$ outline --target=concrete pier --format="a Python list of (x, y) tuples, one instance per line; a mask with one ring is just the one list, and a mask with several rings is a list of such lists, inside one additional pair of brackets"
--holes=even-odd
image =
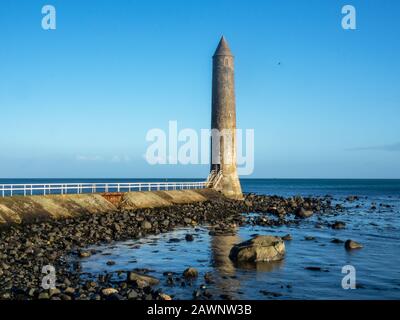
[(118, 210), (130, 210), (148, 208), (166, 207), (181, 204), (198, 203), (212, 200), (221, 199), (222, 195), (214, 189), (195, 189), (193, 190), (148, 191), (142, 192), (130, 192), (118, 194), (86, 194), (64, 195), (28, 196), (17, 196), (0, 198), (0, 227), (14, 224), (29, 223), (37, 220), (42, 221), (46, 220), (71, 218), (85, 214), (107, 214), (115, 212)]

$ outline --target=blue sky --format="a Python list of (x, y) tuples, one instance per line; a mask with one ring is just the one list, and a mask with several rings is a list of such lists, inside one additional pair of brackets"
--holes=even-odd
[[(201, 177), (207, 175), (208, 165), (148, 165), (143, 157), (149, 144), (144, 137), (151, 128), (167, 129), (169, 120), (178, 120), (178, 128), (208, 128), (210, 124), (211, 78), (211, 57), (221, 35), (225, 35), (235, 56), (238, 127), (255, 129), (255, 169), (252, 177), (285, 178), (400, 178), (400, 2), (395, 0), (354, 0), (262, 1), (258, 0), (146, 1), (3, 0), (0, 6), (0, 178), (27, 177), (67, 178), (72, 177), (98, 178), (107, 177)], [(54, 5), (57, 11), (57, 29), (44, 31), (41, 27), (41, 7), (47, 4)], [(341, 7), (347, 4), (355, 6), (357, 13), (357, 30), (342, 30), (341, 25)]]

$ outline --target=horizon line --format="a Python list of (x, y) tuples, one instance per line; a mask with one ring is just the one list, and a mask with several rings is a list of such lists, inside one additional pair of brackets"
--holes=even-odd
[[(13, 178), (8, 177), (4, 178), (0, 178), (0, 180), (21, 180), (25, 179), (40, 180), (58, 180), (56, 179), (63, 180), (77, 180), (81, 179), (90, 180), (90, 179), (97, 180), (105, 179), (106, 180), (113, 180), (111, 179), (119, 180), (123, 179), (124, 180), (134, 179), (135, 180), (141, 179), (145, 180), (152, 179), (158, 179), (162, 180), (175, 179), (173, 180), (180, 179), (206, 179), (203, 177), (177, 177), (179, 178), (173, 177), (151, 177), (143, 178), (145, 177), (136, 178), (130, 177), (126, 178), (116, 177), (92, 177), (88, 178), (84, 177), (65, 178), (59, 177), (55, 178), (45, 177), (33, 177)], [(400, 176), (399, 178), (284, 178), (264, 177), (260, 178), (240, 178), (240, 180), (400, 180)]]

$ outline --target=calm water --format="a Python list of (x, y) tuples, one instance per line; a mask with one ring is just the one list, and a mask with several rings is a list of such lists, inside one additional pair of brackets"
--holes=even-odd
[[(301, 195), (332, 195), (336, 201), (340, 201), (349, 195), (356, 195), (360, 197), (359, 201), (345, 203), (346, 211), (338, 216), (326, 216), (322, 222), (340, 220), (345, 221), (347, 225), (345, 230), (333, 230), (326, 226), (321, 229), (316, 227), (317, 217), (313, 217), (304, 221), (300, 226), (290, 227), (252, 227), (248, 226), (240, 228), (235, 236), (209, 236), (207, 227), (195, 229), (183, 229), (135, 241), (130, 241), (97, 247), (100, 252), (82, 261), (82, 271), (89, 277), (105, 272), (143, 268), (151, 269), (149, 274), (159, 278), (164, 291), (178, 299), (191, 299), (193, 291), (204, 283), (203, 276), (206, 272), (212, 272), (215, 283), (206, 286), (216, 299), (221, 294), (228, 294), (238, 299), (400, 299), (400, 180), (268, 180), (242, 180), (243, 191), (286, 196)], [(293, 240), (286, 243), (287, 252), (284, 261), (277, 263), (261, 263), (245, 268), (236, 268), (228, 258), (229, 251), (232, 245), (248, 238), (255, 233), (283, 235), (289, 233), (293, 236)], [(180, 274), (188, 266), (196, 267), (201, 275), (190, 287), (168, 287), (163, 272), (170, 271)], [(341, 271), (344, 265), (351, 265), (355, 267), (358, 288), (353, 290), (342, 290), (341, 282), (344, 275)], [(356, 240), (364, 245), (364, 249), (347, 252), (342, 244), (330, 243), (333, 238)], [(184, 238), (186, 233), (192, 233), (196, 239), (192, 242), (186, 242)], [(324, 271), (311, 271), (304, 269), (309, 266), (321, 267)], [(111, 267), (105, 264), (111, 259), (117, 263)], [(379, 203), (390, 204), (392, 208), (379, 207)], [(304, 236), (314, 236), (316, 240), (306, 241)], [(374, 211), (370, 209), (372, 203), (376, 203), (378, 209)], [(181, 242), (168, 242), (172, 238), (179, 238)], [(265, 291), (278, 293), (278, 295), (265, 294)]]

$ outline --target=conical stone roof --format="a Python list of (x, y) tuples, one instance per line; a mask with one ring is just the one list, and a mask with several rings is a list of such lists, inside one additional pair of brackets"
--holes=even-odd
[(214, 58), (216, 56), (233, 56), (231, 51), (226, 40), (225, 39), (223, 35), (214, 54)]

